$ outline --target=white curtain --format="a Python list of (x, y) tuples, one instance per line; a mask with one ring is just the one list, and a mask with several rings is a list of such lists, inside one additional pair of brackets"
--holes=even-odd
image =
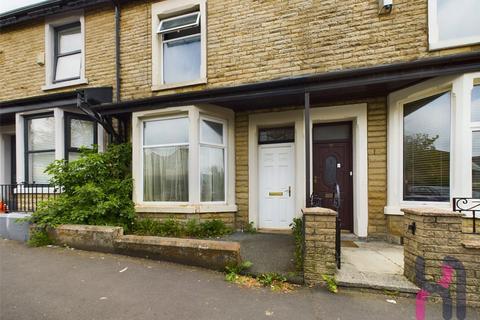
[(144, 201), (173, 201), (184, 202), (188, 201), (188, 146), (175, 146), (171, 147), (144, 148)]

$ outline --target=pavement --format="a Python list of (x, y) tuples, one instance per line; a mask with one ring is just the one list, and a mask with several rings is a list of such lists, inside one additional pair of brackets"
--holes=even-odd
[(417, 286), (409, 281), (404, 275), (404, 251), (403, 246), (391, 244), (381, 241), (373, 241), (369, 242), (363, 241), (353, 241), (354, 246), (342, 246), (341, 257), (341, 269), (337, 271), (336, 280), (342, 286), (361, 288), (369, 288), (402, 292), (407, 293), (415, 293), (419, 290)]
[[(415, 303), (413, 299), (349, 291), (341, 291), (335, 295), (324, 290), (301, 287), (290, 293), (273, 292), (267, 288), (261, 289), (241, 288), (225, 281), (222, 273), (164, 262), (62, 248), (29, 248), (18, 242), (0, 239), (0, 320), (7, 320), (71, 320), (97, 319), (101, 320), (146, 319), (164, 320), (175, 319), (289, 319), (380, 320), (415, 319)], [(442, 306), (438, 304), (427, 304), (427, 319), (442, 319)], [(466, 319), (480, 319), (478, 311), (468, 309)]]

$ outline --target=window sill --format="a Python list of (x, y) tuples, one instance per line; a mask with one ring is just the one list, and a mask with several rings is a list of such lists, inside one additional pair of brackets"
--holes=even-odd
[(201, 79), (189, 81), (174, 83), (168, 84), (152, 85), (151, 90), (154, 91), (158, 91), (170, 89), (185, 87), (201, 84), (205, 84), (207, 83), (207, 79), (205, 78), (201, 78)]
[(61, 88), (66, 87), (79, 85), (84, 84), (88, 84), (88, 80), (86, 79), (75, 79), (77, 80), (72, 80), (63, 82), (47, 84), (41, 87), (42, 90), (45, 91)]
[(214, 213), (237, 212), (237, 205), (217, 204), (211, 204), (213, 205), (203, 204), (198, 205), (190, 204), (168, 205), (166, 204), (151, 204), (145, 203), (134, 206), (137, 213), (200, 213)]
[(462, 39), (454, 40), (450, 40), (434, 42), (429, 43), (429, 51), (436, 51), (446, 49), (450, 49), (459, 47), (463, 47), (475, 45), (479, 43), (480, 43), (480, 36), (475, 36), (477, 37), (471, 37)]
[(401, 202), (399, 206), (385, 206), (384, 209), (384, 215), (402, 216), (405, 214), (400, 210), (405, 208), (426, 207), (430, 207), (451, 210), (451, 204), (448, 202)]

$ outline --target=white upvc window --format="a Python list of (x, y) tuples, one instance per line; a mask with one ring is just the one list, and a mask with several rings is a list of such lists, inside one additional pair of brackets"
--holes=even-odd
[(214, 106), (184, 106), (133, 113), (132, 126), (133, 163), (139, 164), (132, 167), (134, 180), (134, 200), (137, 212), (166, 212), (170, 213), (225, 212), (236, 211), (235, 200), (235, 181), (234, 148), (229, 146), (234, 146), (234, 113), (230, 110)]
[(156, 119), (143, 122), (143, 197), (144, 201), (168, 202), (189, 202), (189, 183), (188, 179), (189, 173), (188, 167), (189, 145), (189, 118), (184, 116), (182, 117), (169, 117)]
[(226, 194), (226, 151), (226, 122), (217, 119), (202, 117), (200, 120), (200, 166), (199, 170), (200, 176), (200, 202), (224, 202)]
[(206, 83), (206, 0), (169, 0), (152, 4), (152, 90), (159, 90), (177, 87)]
[(480, 200), (480, 78), (476, 82), (476, 83), (472, 89), (471, 98), (471, 113), (472, 145), (472, 184), (472, 197)]
[(67, 15), (55, 16), (47, 20), (45, 26), (45, 84), (41, 89), (45, 91), (47, 90), (88, 83), (85, 76), (85, 29), (83, 12), (82, 11)]
[(429, 80), (414, 86), (392, 93), (389, 97), (388, 128), (388, 180), (386, 214), (401, 214), (401, 208), (409, 207), (428, 206), (451, 208), (451, 199), (455, 197), (480, 197), (480, 105), (480, 90), (479, 73), (456, 76), (450, 76)]
[(460, 46), (472, 44), (480, 43), (480, 25), (478, 16), (480, 11), (480, 0), (428, 0), (428, 7), (429, 41), (429, 48), (433, 50)]

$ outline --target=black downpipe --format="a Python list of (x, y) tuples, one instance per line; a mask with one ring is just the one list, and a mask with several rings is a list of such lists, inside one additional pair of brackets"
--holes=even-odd
[(115, 9), (115, 52), (116, 74), (116, 95), (115, 95), (117, 103), (121, 101), (120, 96), (121, 83), (120, 78), (120, 74), (121, 70), (120, 69), (121, 64), (120, 61), (120, 6), (119, 2), (114, 0), (113, 2)]

